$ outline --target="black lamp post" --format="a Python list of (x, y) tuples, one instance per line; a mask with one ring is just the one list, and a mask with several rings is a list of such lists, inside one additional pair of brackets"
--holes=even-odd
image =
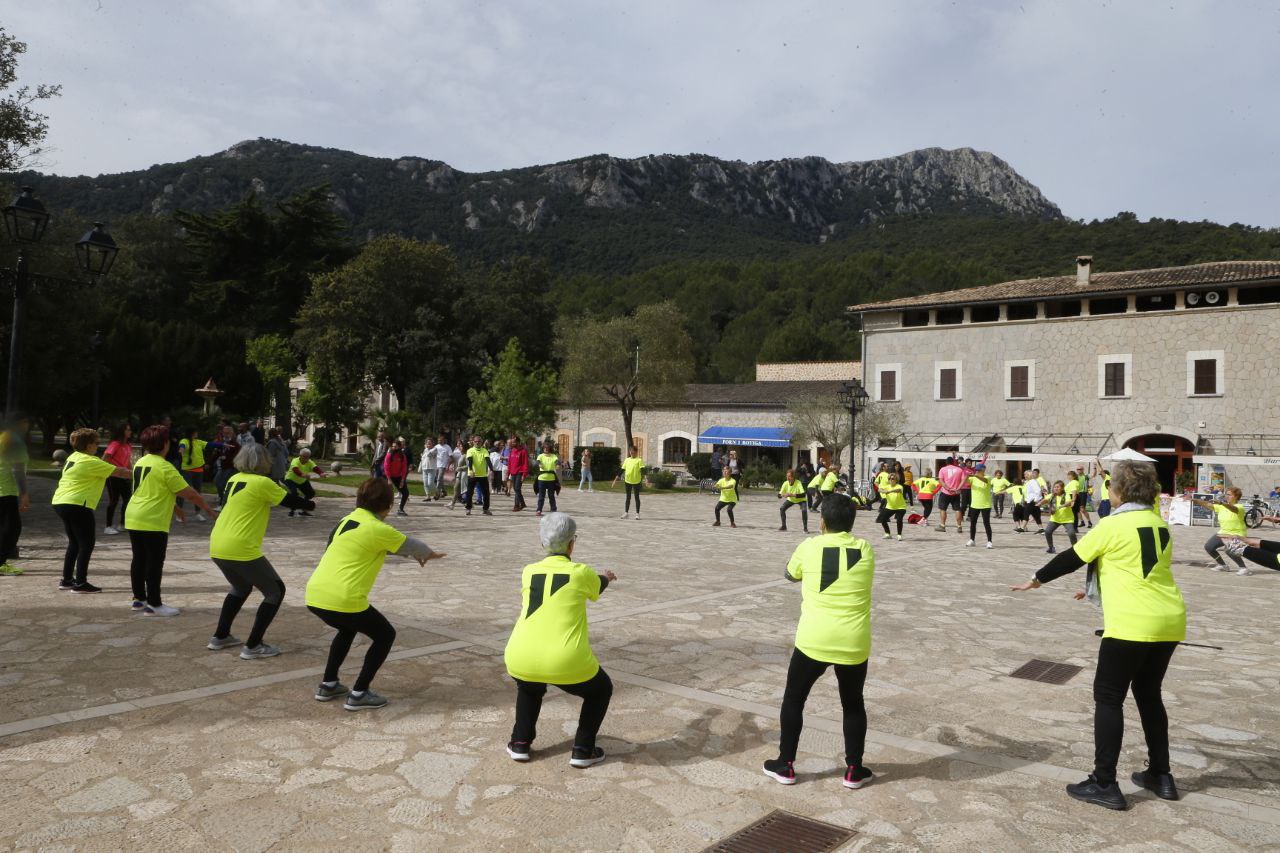
[[(79, 286), (84, 283), (45, 276), (35, 276), (30, 271), (24, 246), (37, 243), (43, 238), (50, 216), (43, 204), (33, 196), (31, 187), (24, 187), (16, 200), (2, 210), (5, 228), (10, 239), (20, 246), (14, 269), (0, 269), (0, 276), (11, 285), (14, 293), (5, 413), (10, 418), (18, 411), (21, 373), (21, 337), (24, 315), (25, 299), (34, 284), (46, 284)], [(106, 276), (118, 252), (118, 247), (100, 223), (95, 223), (94, 229), (84, 235), (74, 246), (82, 269), (91, 276)]]
[(855, 460), (854, 456), (856, 452), (856, 421), (857, 413), (864, 409), (869, 396), (860, 382), (856, 378), (849, 382), (842, 383), (838, 396), (841, 403), (848, 407), (850, 415), (850, 464), (849, 479), (851, 488), (855, 478), (856, 468), (861, 460)]

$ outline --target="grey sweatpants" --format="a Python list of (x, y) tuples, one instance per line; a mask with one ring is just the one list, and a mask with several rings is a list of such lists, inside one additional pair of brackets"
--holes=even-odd
[[(1215, 533), (1205, 542), (1204, 549), (1214, 561), (1221, 565), (1225, 565), (1218, 551), (1224, 548), (1225, 544), (1217, 532)], [(1228, 553), (1228, 555), (1240, 568), (1244, 568), (1244, 563), (1242, 558)]]
[(1045, 536), (1049, 548), (1053, 548), (1053, 533), (1060, 527), (1065, 529), (1070, 545), (1073, 546), (1077, 543), (1077, 529), (1075, 523), (1061, 523), (1050, 520), (1045, 522)]

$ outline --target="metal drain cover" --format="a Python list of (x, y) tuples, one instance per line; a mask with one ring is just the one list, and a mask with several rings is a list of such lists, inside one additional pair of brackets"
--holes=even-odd
[(817, 853), (834, 850), (856, 835), (853, 831), (784, 811), (775, 810), (759, 820), (706, 848), (702, 853)]
[(1074, 665), (1041, 660), (1033, 659), (1012, 672), (1009, 676), (1051, 684), (1065, 684), (1081, 671), (1082, 667)]

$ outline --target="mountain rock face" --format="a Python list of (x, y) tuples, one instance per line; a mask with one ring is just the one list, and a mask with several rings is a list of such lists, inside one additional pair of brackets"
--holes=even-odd
[(17, 180), (34, 184), (45, 202), (103, 220), (135, 213), (163, 215), (177, 209), (200, 211), (226, 206), (251, 193), (278, 198), (320, 183), (329, 185), (335, 210), (350, 222), (354, 234), (392, 232), (465, 243), (489, 237), (526, 246), (540, 239), (564, 239), (580, 226), (602, 227), (601, 216), (683, 235), (689, 228), (712, 234), (728, 230), (792, 242), (821, 242), (844, 230), (903, 214), (973, 214), (1055, 219), (1063, 215), (1040, 191), (996, 155), (971, 149), (925, 149), (878, 160), (836, 163), (815, 156), (744, 164), (703, 155), (655, 155), (626, 160), (601, 154), (555, 164), (484, 173), (464, 173), (440, 161), (413, 157), (387, 159), (260, 138), (239, 143), (217, 154), (134, 172), (90, 178), (23, 174)]

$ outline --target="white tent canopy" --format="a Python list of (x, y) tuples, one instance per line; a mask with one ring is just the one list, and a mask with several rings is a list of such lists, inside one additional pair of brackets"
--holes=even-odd
[(1155, 459), (1130, 448), (1125, 447), (1105, 457), (1109, 461), (1136, 461), (1155, 462)]

